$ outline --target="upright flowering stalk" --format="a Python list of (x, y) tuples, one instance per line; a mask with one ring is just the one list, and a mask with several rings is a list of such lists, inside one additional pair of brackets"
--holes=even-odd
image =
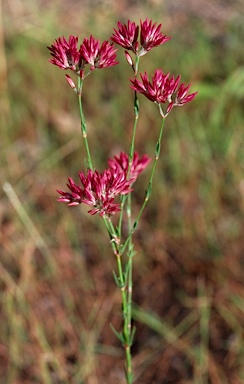
[[(164, 74), (161, 69), (156, 69), (150, 82), (147, 72), (140, 74), (140, 81), (138, 77), (139, 59), (152, 49), (161, 45), (171, 39), (160, 31), (162, 26), (147, 19), (137, 24), (129, 20), (126, 25), (119, 22), (110, 40), (102, 42), (92, 36), (85, 38), (79, 47), (78, 42), (78, 37), (71, 35), (66, 41), (65, 37), (59, 37), (49, 48), (51, 55), (50, 62), (62, 69), (73, 73), (77, 78), (77, 83), (66, 73), (66, 79), (71, 88), (76, 92), (78, 98), (81, 122), (81, 129), (84, 140), (87, 156), (87, 170), (78, 172), (79, 181), (75, 182), (72, 177), (68, 177), (67, 190), (57, 189), (59, 195), (57, 201), (65, 203), (69, 206), (77, 206), (81, 204), (88, 206), (88, 213), (93, 216), (97, 214), (102, 218), (109, 236), (112, 250), (116, 258), (118, 272), (114, 275), (115, 281), (121, 292), (123, 331), (118, 331), (112, 328), (124, 347), (125, 353), (125, 375), (127, 384), (133, 384), (132, 356), (131, 351), (135, 330), (132, 326), (132, 295), (133, 289), (132, 266), (133, 257), (136, 253), (133, 242), (133, 234), (151, 194), (153, 178), (160, 152), (164, 123), (166, 118), (175, 106), (182, 106), (195, 98), (197, 92), (189, 93), (190, 86), (180, 82), (181, 76), (173, 77), (170, 73)], [(119, 64), (116, 60), (116, 50), (112, 43), (118, 44), (125, 50), (125, 56), (134, 73), (134, 78), (130, 79), (131, 87), (134, 91), (134, 122), (129, 153), (122, 152), (108, 160), (108, 166), (103, 172), (98, 172), (93, 165), (91, 154), (88, 144), (86, 123), (82, 106), (82, 91), (85, 78), (95, 70), (109, 67)], [(158, 106), (162, 121), (160, 131), (155, 150), (155, 156), (144, 200), (133, 224), (132, 221), (132, 196), (135, 183), (140, 174), (149, 164), (151, 159), (145, 154), (140, 157), (135, 148), (135, 142), (136, 130), (139, 117), (139, 103), (137, 94), (141, 94)], [(116, 214), (120, 216), (116, 227), (113, 223), (113, 218)], [(127, 233), (122, 235), (122, 231), (124, 227), (128, 228)], [(127, 226), (122, 225), (124, 217), (127, 221)], [(131, 55), (135, 56), (134, 60)]]
[[(114, 28), (114, 32), (110, 38), (115, 43), (125, 49), (125, 56), (128, 63), (133, 69), (135, 77), (137, 77), (140, 57), (143, 56), (152, 49), (161, 45), (170, 40), (172, 38), (163, 34), (161, 30), (162, 24), (153, 23), (147, 19), (143, 21), (141, 20), (139, 25), (129, 20), (125, 25), (118, 21), (117, 28)], [(134, 147), (137, 125), (139, 117), (139, 101), (137, 95), (137, 90), (135, 90), (134, 97), (134, 124), (130, 149), (129, 164), (130, 168), (134, 154)], [(128, 200), (128, 213), (130, 216), (130, 197)], [(132, 58), (129, 51), (135, 55), (135, 59)], [(130, 222), (129, 225), (132, 229)]]
[[(161, 45), (170, 40), (172, 38), (163, 34), (161, 30), (162, 24), (153, 23), (151, 19), (150, 22), (147, 18), (144, 21), (140, 20), (140, 25), (138, 25), (134, 22), (128, 20), (127, 24), (123, 24), (118, 21), (117, 28), (118, 29), (114, 28), (114, 32), (110, 39), (115, 43), (125, 49), (125, 56), (127, 61), (132, 68), (136, 79), (138, 71), (140, 57), (145, 55), (147, 53), (152, 49)], [(136, 129), (139, 116), (139, 103), (137, 95), (138, 90), (134, 88), (135, 92), (134, 97), (134, 124), (131, 143), (130, 152), (130, 159), (129, 157), (130, 167), (133, 158), (134, 152), (134, 146), (136, 133)], [(135, 56), (135, 60), (133, 60), (129, 52), (130, 50)]]
[[(137, 92), (143, 94), (148, 99), (158, 105), (160, 114), (162, 118), (162, 121), (158, 139), (155, 148), (155, 157), (149, 182), (145, 199), (137, 218), (136, 222), (138, 222), (141, 215), (150, 197), (152, 190), (152, 184), (157, 162), (158, 161), (161, 149), (162, 136), (165, 122), (165, 119), (175, 106), (182, 106), (194, 99), (198, 92), (188, 94), (188, 90), (190, 89), (190, 84), (186, 86), (184, 82), (180, 84), (180, 74), (175, 79), (174, 75), (170, 77), (170, 73), (164, 74), (161, 69), (156, 69), (151, 82), (149, 81), (147, 73), (140, 74), (142, 82), (136, 78), (130, 80), (132, 84), (131, 88)], [(165, 104), (166, 106), (165, 111), (162, 106)]]
[[(78, 49), (78, 37), (71, 35), (67, 41), (64, 37), (58, 37), (49, 49), (52, 57), (49, 61), (60, 68), (66, 70), (70, 70), (78, 76), (77, 85), (69, 75), (66, 75), (66, 79), (71, 88), (77, 93), (78, 99), (81, 122), (81, 130), (85, 145), (87, 156), (87, 162), (90, 169), (93, 169), (93, 167), (87, 135), (86, 121), (83, 113), (82, 100), (82, 91), (84, 79), (94, 70), (110, 67), (119, 64), (116, 60), (116, 50), (110, 42), (104, 41), (101, 45), (99, 39), (96, 39), (91, 35), (89, 39), (85, 38)], [(85, 67), (89, 65), (89, 70), (85, 73)]]

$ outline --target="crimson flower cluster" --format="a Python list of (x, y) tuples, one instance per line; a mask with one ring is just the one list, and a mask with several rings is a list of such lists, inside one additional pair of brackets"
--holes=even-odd
[(91, 65), (90, 70), (94, 70), (96, 68), (104, 68), (113, 66), (117, 64), (116, 57), (116, 50), (111, 42), (105, 41), (101, 44), (99, 39), (96, 39), (91, 35), (89, 39), (85, 38), (78, 49), (78, 37), (71, 35), (67, 41), (65, 37), (61, 37), (57, 38), (51, 47), (48, 47), (51, 53), (52, 59), (48, 60), (53, 64), (56, 65), (62, 69), (70, 69), (78, 74), (84, 69), (85, 65), (89, 64)]
[(61, 195), (57, 200), (60, 202), (68, 203), (69, 206), (75, 206), (84, 203), (92, 207), (88, 212), (92, 215), (98, 213), (102, 218), (103, 216), (110, 217), (120, 210), (120, 204), (114, 202), (116, 197), (128, 194), (132, 191), (132, 185), (140, 173), (144, 170), (151, 160), (147, 155), (143, 155), (140, 160), (138, 153), (135, 153), (130, 168), (129, 165), (129, 159), (128, 155), (122, 152), (120, 156), (112, 158), (108, 162), (109, 167), (104, 172), (100, 173), (96, 171), (88, 170), (86, 176), (83, 172), (79, 172), (79, 177), (81, 184), (77, 185), (72, 178), (68, 178), (67, 186), (71, 192), (67, 192), (62, 190), (56, 190)]
[[(130, 50), (135, 54), (139, 56), (143, 56), (144, 55), (153, 48), (161, 45), (172, 38), (162, 34), (161, 29), (162, 24), (153, 23), (151, 20), (146, 19), (144, 22), (140, 21), (140, 26), (129, 20), (128, 21), (127, 25), (119, 22), (117, 24), (119, 29), (114, 29), (114, 33), (110, 39), (115, 43), (128, 50)], [(138, 38), (140, 31), (140, 47), (139, 44)]]
[(136, 91), (146, 96), (149, 100), (158, 104), (168, 104), (165, 113), (163, 114), (163, 118), (167, 116), (174, 106), (181, 106), (189, 102), (194, 99), (198, 92), (187, 94), (190, 86), (180, 82), (181, 77), (179, 76), (176, 77), (172, 76), (170, 78), (170, 73), (164, 74), (161, 69), (156, 69), (151, 82), (149, 81), (147, 73), (141, 74), (141, 81), (136, 78), (130, 80), (132, 84), (131, 88)]

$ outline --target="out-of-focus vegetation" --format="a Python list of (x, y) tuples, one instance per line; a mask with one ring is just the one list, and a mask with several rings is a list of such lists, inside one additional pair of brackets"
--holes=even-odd
[[(5, 384), (44, 383), (78, 384), (123, 383), (123, 352), (109, 325), (120, 327), (120, 298), (111, 273), (115, 265), (106, 234), (99, 217), (90, 217), (83, 208), (70, 208), (56, 202), (56, 188), (64, 188), (68, 175), (76, 178), (77, 172), (85, 168), (76, 97), (65, 81), (65, 72), (47, 62), (49, 55), (47, 48), (58, 36), (79, 35), (81, 40), (91, 34), (107, 40), (118, 21), (139, 20), (148, 17), (163, 24), (163, 31), (174, 38), (162, 47), (153, 50), (141, 60), (141, 71), (152, 72), (157, 66), (176, 75), (180, 73), (183, 81), (190, 82), (199, 94), (193, 102), (172, 112), (166, 122), (162, 153), (155, 178), (152, 197), (135, 236), (137, 254), (134, 259), (135, 300), (134, 319), (137, 330), (134, 348), (135, 383), (151, 383), (238, 384), (244, 382), (244, 284), (244, 241), (243, 224), (244, 202), (244, 108), (244, 40), (243, 1), (224, 2), (218, 1), (179, 2), (161, 1), (131, 2), (96, 1), (64, 2), (2, 0), (0, 42), (1, 147), (0, 156), (1, 188), (0, 215), (1, 227), (0, 282), (0, 382)], [(84, 107), (97, 170), (102, 170), (109, 156), (120, 149), (128, 150), (133, 118), (133, 94), (129, 87), (130, 70), (121, 50), (118, 54), (120, 65), (93, 73), (87, 80), (84, 91)], [(141, 97), (138, 136), (136, 142), (138, 152), (152, 156), (161, 120), (156, 106)], [(135, 210), (140, 207), (149, 174), (145, 171), (135, 187)]]

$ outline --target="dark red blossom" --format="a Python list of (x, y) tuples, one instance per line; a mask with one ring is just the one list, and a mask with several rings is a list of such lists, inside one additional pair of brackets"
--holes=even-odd
[(70, 191), (69, 193), (62, 190), (56, 190), (61, 195), (57, 200), (61, 202), (66, 202), (70, 206), (78, 205), (82, 203), (92, 206), (92, 209), (88, 211), (92, 215), (99, 213), (100, 216), (110, 216), (114, 214), (118, 211), (120, 211), (120, 204), (114, 203), (115, 196), (128, 194), (132, 191), (131, 187), (131, 183), (127, 180), (124, 172), (116, 172), (111, 169), (106, 169), (102, 174), (95, 171), (88, 170), (87, 175), (80, 171), (79, 176), (81, 185), (76, 185), (72, 178), (68, 179), (69, 183), (67, 185)]
[(105, 41), (101, 44), (99, 39), (95, 39), (92, 34), (88, 40), (86, 37), (78, 50), (78, 37), (71, 35), (68, 41), (63, 37), (57, 38), (52, 46), (48, 48), (51, 53), (52, 59), (49, 60), (51, 63), (58, 66), (62, 69), (70, 69), (78, 74), (82, 73), (85, 65), (90, 64), (91, 66), (90, 70), (97, 68), (104, 68), (112, 66), (118, 64), (116, 60), (116, 50), (111, 42)]
[(167, 108), (164, 117), (169, 113), (174, 106), (181, 106), (194, 99), (194, 98), (198, 92), (187, 95), (190, 85), (186, 86), (183, 82), (179, 87), (180, 80), (180, 76), (175, 77), (173, 76), (170, 77), (170, 73), (164, 74), (161, 69), (157, 69), (152, 77), (152, 82), (149, 81), (147, 73), (141, 74), (141, 81), (136, 78), (130, 80), (132, 84), (131, 88), (140, 93), (144, 95), (150, 100), (159, 104), (163, 104), (168, 103)]
[(100, 40), (95, 38), (91, 35), (89, 39), (85, 38), (80, 48), (80, 53), (87, 63), (89, 63), (92, 67), (90, 69), (110, 67), (119, 63), (115, 61), (116, 57), (116, 53), (117, 49), (115, 49), (112, 43), (105, 41), (100, 46)]
[(137, 43), (139, 31), (139, 27), (135, 23), (128, 20), (128, 23), (123, 25), (119, 22), (117, 23), (118, 27), (117, 31), (114, 27), (114, 33), (110, 39), (115, 43), (121, 46), (126, 49), (131, 50), (135, 53), (136, 53), (137, 49)]
[(148, 19), (147, 18), (144, 22), (140, 21), (140, 42), (142, 47), (140, 52), (140, 56), (144, 55), (145, 54), (150, 50), (155, 47), (161, 45), (171, 39), (172, 38), (162, 34), (161, 29), (162, 24), (157, 25), (156, 23), (152, 24), (152, 20), (148, 21)]
[(140, 160), (137, 153), (135, 153), (130, 169), (130, 177), (127, 176), (129, 163), (127, 154), (122, 153), (117, 158), (116, 156), (108, 161), (109, 167), (104, 172), (100, 173), (96, 171), (88, 170), (86, 176), (83, 172), (79, 172), (80, 185), (77, 185), (72, 178), (68, 178), (68, 182), (67, 186), (70, 191), (56, 190), (60, 195), (57, 201), (68, 203), (69, 206), (75, 206), (84, 203), (92, 207), (88, 212), (92, 215), (97, 213), (101, 216), (105, 216), (110, 217), (120, 210), (120, 204), (116, 203), (114, 199), (118, 196), (125, 195), (132, 191), (131, 185), (151, 160), (144, 154)]
[(77, 49), (78, 40), (77, 36), (70, 35), (68, 42), (64, 37), (60, 37), (55, 40), (54, 44), (47, 48), (50, 50), (50, 51), (53, 58), (49, 60), (53, 64), (58, 66), (63, 69), (67, 69), (76, 70), (77, 66), (77, 65), (81, 64), (80, 62), (81, 58), (79, 53)]
[[(139, 56), (145, 55), (149, 50), (162, 44), (166, 42), (172, 38), (162, 34), (161, 29), (162, 24), (153, 23), (151, 20), (146, 19), (144, 22), (140, 21), (140, 27), (133, 22), (128, 20), (127, 24), (122, 25), (119, 21), (117, 30), (114, 27), (114, 33), (110, 39), (115, 43), (119, 45), (128, 50), (132, 51)], [(140, 31), (140, 42), (141, 46), (139, 46), (138, 35), (139, 37), (139, 29)]]
[(72, 178), (69, 178), (67, 186), (70, 190), (70, 192), (66, 192), (61, 190), (56, 190), (61, 196), (56, 200), (66, 203), (70, 206), (78, 205), (82, 203), (89, 205), (93, 208), (87, 212), (94, 216), (97, 212), (101, 216), (109, 216), (113, 215), (120, 210), (120, 204), (114, 203), (115, 196), (130, 193), (131, 189), (129, 184), (122, 174), (118, 177), (116, 177), (111, 170), (106, 170), (102, 173), (94, 172), (89, 169), (86, 176), (83, 172), (79, 172), (79, 177), (82, 186), (75, 184)]

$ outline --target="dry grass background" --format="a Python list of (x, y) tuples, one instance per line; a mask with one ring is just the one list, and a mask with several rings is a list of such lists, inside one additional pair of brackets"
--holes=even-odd
[[(109, 325), (120, 328), (120, 297), (111, 273), (115, 265), (105, 232), (98, 218), (89, 217), (83, 209), (70, 209), (56, 202), (56, 188), (63, 188), (68, 176), (75, 176), (82, 167), (84, 154), (79, 137), (79, 122), (75, 99), (64, 79), (64, 72), (49, 65), (47, 47), (59, 35), (78, 34), (81, 39), (91, 33), (107, 39), (117, 21), (150, 17), (163, 24), (163, 32), (174, 37), (172, 41), (145, 59), (144, 69), (152, 71), (156, 64), (175, 74), (181, 73), (184, 81), (192, 81), (199, 94), (198, 99), (184, 109), (180, 109), (167, 120), (162, 156), (156, 178), (153, 197), (135, 235), (136, 256), (134, 260), (135, 301), (134, 320), (137, 330), (133, 352), (136, 383), (240, 384), (244, 382), (244, 314), (243, 255), (244, 247), (243, 224), (244, 200), (243, 159), (243, 98), (244, 92), (243, 53), (243, 1), (122, 1), (57, 1), (34, 1), (6, 0), (1, 2), (0, 57), (1, 132), (0, 171), (2, 187), (0, 205), (1, 236), (0, 253), (0, 382), (4, 384), (50, 383), (71, 384), (124, 383), (123, 352)], [(119, 87), (121, 83), (126, 84), (130, 73), (120, 52), (121, 65), (90, 77), (84, 100), (91, 143), (94, 149), (98, 168), (102, 169), (108, 156), (116, 150), (129, 145), (128, 135), (131, 129), (132, 103), (128, 89)], [(136, 142), (140, 152), (154, 153), (151, 141), (156, 140), (160, 120), (153, 107), (141, 99), (140, 133)], [(148, 174), (144, 174), (139, 182), (135, 194), (135, 210), (140, 206)]]

